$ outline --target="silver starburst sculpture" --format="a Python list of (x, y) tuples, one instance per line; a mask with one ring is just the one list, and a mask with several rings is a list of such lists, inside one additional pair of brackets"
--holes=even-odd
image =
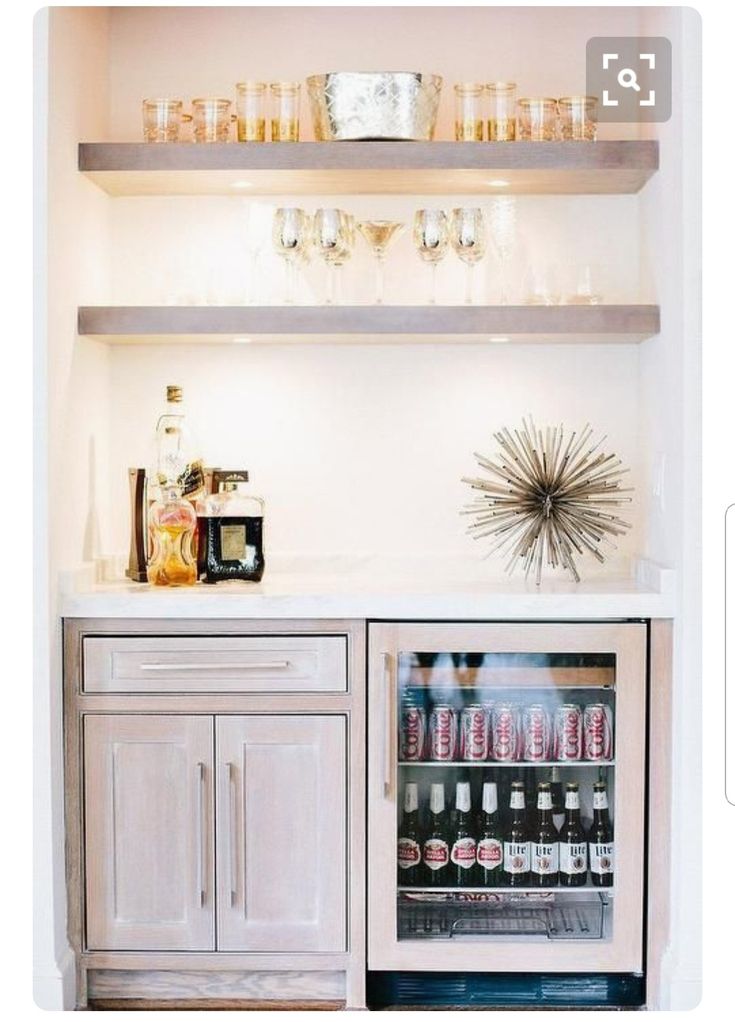
[(606, 438), (593, 442), (593, 431), (588, 423), (580, 432), (565, 433), (563, 426), (538, 430), (529, 416), (518, 430), (505, 428), (493, 435), (500, 449), (493, 460), (476, 452), (474, 456), (488, 477), (462, 478), (479, 494), (460, 512), (474, 518), (467, 531), (476, 539), (491, 536), (495, 542), (486, 556), (501, 550), (507, 555), (506, 571), (512, 573), (520, 561), (527, 577), (535, 575), (536, 584), (540, 584), (544, 565), (566, 569), (576, 581), (580, 580), (575, 561), (575, 556), (590, 552), (599, 562), (605, 562), (600, 547), (604, 544), (615, 547), (612, 537), (621, 536), (632, 526), (617, 515), (616, 510), (632, 500), (623, 494), (631, 493), (633, 488), (621, 488), (622, 477), (628, 472), (616, 454), (604, 454), (600, 449)]

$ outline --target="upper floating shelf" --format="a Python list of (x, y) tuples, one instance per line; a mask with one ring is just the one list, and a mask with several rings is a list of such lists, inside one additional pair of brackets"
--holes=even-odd
[(365, 305), (349, 306), (87, 306), (78, 310), (78, 332), (114, 343), (201, 342), (224, 342), (255, 339), (274, 342), (393, 342), (397, 341), (454, 342), (510, 341), (532, 343), (637, 343), (659, 332), (659, 306), (653, 305), (467, 306), (417, 306)]
[(79, 169), (112, 196), (184, 194), (584, 194), (630, 194), (638, 192), (659, 167), (658, 141), (640, 141), (472, 143), (444, 142), (218, 143), (207, 144), (87, 143), (79, 144)]

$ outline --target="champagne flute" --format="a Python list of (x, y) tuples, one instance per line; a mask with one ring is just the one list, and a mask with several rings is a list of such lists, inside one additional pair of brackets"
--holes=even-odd
[(452, 211), (450, 230), (450, 237), (452, 246), (457, 255), (466, 267), (466, 283), (465, 304), (472, 304), (473, 297), (474, 270), (476, 265), (485, 255), (487, 239), (484, 218), (481, 208), (457, 208)]
[(286, 283), (285, 304), (294, 304), (296, 277), (296, 264), (300, 259), (307, 260), (311, 241), (311, 224), (309, 215), (302, 209), (293, 207), (277, 208), (273, 222), (273, 242), (276, 252), (285, 259), (287, 272)]
[(509, 300), (507, 288), (507, 267), (516, 245), (517, 206), (515, 196), (497, 196), (490, 203), (489, 216), (490, 236), (493, 248), (498, 258), (500, 266), (500, 304), (507, 305)]
[(357, 229), (374, 253), (376, 262), (375, 287), (375, 304), (382, 304), (384, 299), (384, 268), (387, 251), (391, 244), (402, 232), (405, 226), (402, 222), (386, 221), (362, 221), (357, 223)]
[(355, 225), (354, 218), (343, 210), (334, 208), (319, 208), (314, 216), (314, 243), (318, 252), (326, 262), (328, 271), (325, 304), (339, 304), (339, 268), (351, 257), (355, 238)]
[(413, 239), (420, 258), (431, 267), (430, 288), (428, 302), (432, 305), (436, 304), (436, 273), (438, 264), (445, 256), (448, 243), (448, 236), (447, 217), (443, 210), (437, 209), (421, 209), (416, 212), (414, 219)]

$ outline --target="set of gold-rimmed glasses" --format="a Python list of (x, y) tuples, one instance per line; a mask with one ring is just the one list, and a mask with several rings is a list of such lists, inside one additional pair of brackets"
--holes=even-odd
[[(389, 249), (405, 228), (404, 222), (383, 220), (356, 220), (349, 212), (336, 208), (320, 208), (312, 215), (300, 208), (284, 207), (276, 210), (273, 222), (273, 243), (275, 251), (285, 260), (287, 273), (284, 302), (294, 304), (298, 266), (307, 263), (314, 252), (325, 261), (328, 270), (325, 303), (331, 305), (340, 303), (340, 269), (352, 256), (357, 235), (362, 236), (375, 256), (375, 279), (374, 302), (379, 305), (384, 303), (385, 263)], [(436, 304), (436, 275), (438, 266), (451, 247), (467, 268), (465, 302), (470, 305), (473, 301), (475, 267), (485, 254), (487, 245), (487, 234), (484, 216), (480, 208), (456, 208), (449, 214), (440, 209), (420, 209), (414, 215), (413, 240), (419, 258), (431, 268), (428, 304)]]

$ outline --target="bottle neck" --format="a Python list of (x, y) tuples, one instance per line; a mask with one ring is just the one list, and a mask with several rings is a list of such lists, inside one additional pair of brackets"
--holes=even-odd
[(483, 794), (482, 809), (486, 816), (493, 816), (497, 811), (497, 788), (495, 782), (486, 782), (483, 787)]
[(418, 809), (418, 794), (417, 785), (414, 783), (410, 783), (406, 785), (404, 803), (404, 813), (408, 815), (417, 811)]
[(430, 812), (435, 815), (438, 815), (444, 812), (445, 806), (443, 785), (432, 785), (430, 799)]
[(518, 815), (525, 814), (525, 795), (523, 791), (512, 791), (510, 801), (510, 808), (514, 815)]

